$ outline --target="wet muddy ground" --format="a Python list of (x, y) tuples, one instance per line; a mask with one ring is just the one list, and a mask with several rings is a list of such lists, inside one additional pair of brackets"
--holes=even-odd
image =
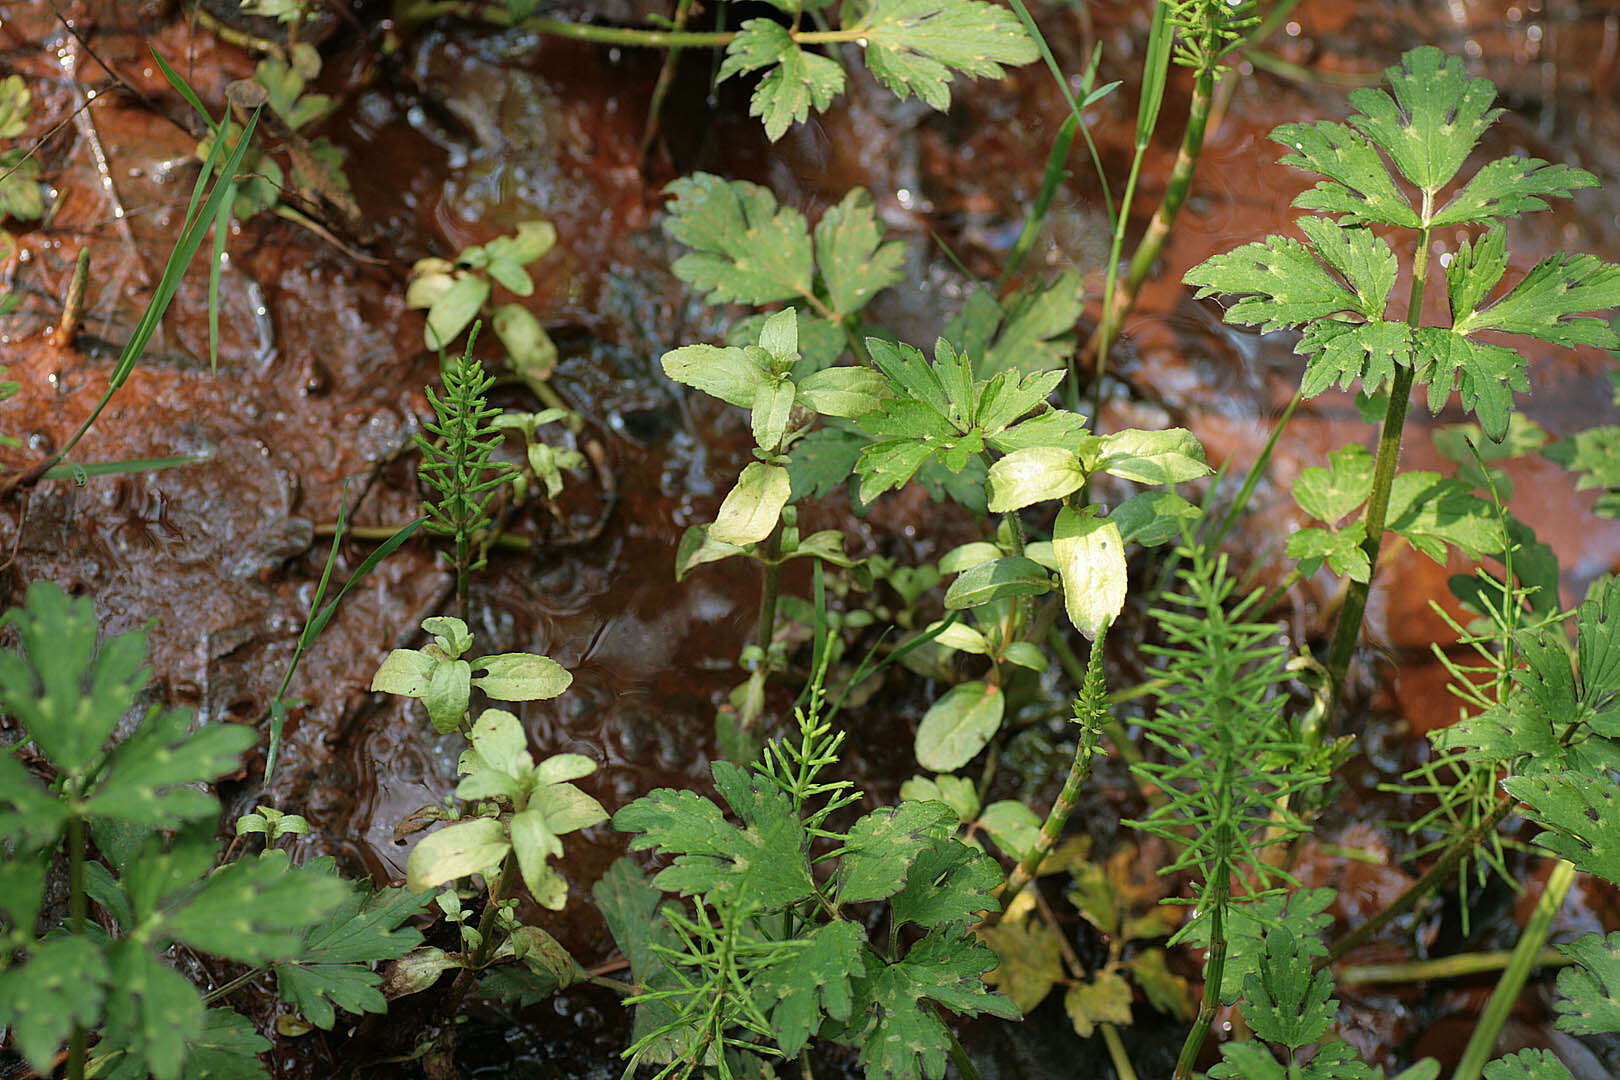
[[(537, 266), (532, 309), (563, 351), (551, 386), (587, 419), (577, 441), (600, 458), (553, 508), (534, 507), (512, 525), (530, 550), (498, 554), (474, 587), (472, 626), (479, 651), (542, 651), (576, 675), (565, 697), (519, 710), (542, 753), (586, 753), (600, 768), (582, 784), (610, 810), (659, 785), (701, 786), (713, 751), (713, 716), (753, 626), (759, 583), (748, 565), (726, 561), (674, 583), (674, 547), (686, 525), (709, 520), (747, 447), (742, 416), (670, 384), (656, 367), (663, 350), (721, 335), (729, 314), (703, 309), (667, 271), (677, 250), (658, 230), (663, 185), (697, 168), (761, 181), (812, 218), (851, 186), (869, 187), (890, 230), (909, 244), (910, 287), (879, 299), (873, 317), (920, 343), (934, 337), (977, 276), (994, 278), (1035, 192), (1064, 106), (1047, 72), (1033, 65), (1000, 82), (957, 83), (953, 112), (941, 116), (857, 81), (833, 110), (769, 146), (735, 85), (709, 94), (710, 56), (688, 52), (646, 168), (640, 147), (659, 56), (444, 20), (399, 35), (378, 4), (354, 3), (329, 19), (319, 88), (340, 103), (315, 131), (340, 146), (365, 226), (319, 232), (264, 214), (233, 230), (223, 280), (219, 370), (209, 370), (205, 272), (192, 272), (137, 372), (80, 448), (83, 461), (204, 454), (203, 463), (145, 475), (48, 482), (0, 509), (8, 603), (43, 578), (93, 596), (110, 633), (150, 624), (154, 698), (195, 708), (203, 720), (260, 723), (292, 653), (345, 491), (355, 524), (397, 526), (419, 512), (411, 438), (429, 413), (423, 389), (438, 373), (403, 291), (411, 263), (501, 235), (533, 216), (556, 223), (559, 246)], [(1497, 82), (1508, 110), (1477, 159), (1518, 151), (1591, 169), (1607, 186), (1511, 227), (1516, 270), (1563, 246), (1620, 260), (1620, 12), (1570, 0), (1334, 4), (1306, 0), (1269, 48), (1306, 78), (1241, 68), (1224, 88), (1192, 197), (1118, 350), (1107, 425), (1187, 424), (1234, 471), (1253, 461), (1300, 375), (1290, 341), (1232, 333), (1178, 281), (1185, 270), (1214, 252), (1288, 228), (1301, 176), (1275, 164), (1274, 122), (1343, 116), (1345, 83), (1373, 79), (1406, 48), (1432, 41)], [(51, 210), (0, 269), (22, 305), (0, 320), (0, 355), (23, 391), (0, 409), (0, 428), (26, 442), (5, 464), (21, 469), (69, 437), (100, 395), (179, 229), (202, 125), (155, 70), (158, 49), (217, 110), (227, 81), (251, 75), (255, 56), (163, 0), (30, 0), (0, 4), (0, 72), (26, 78)], [(305, 813), (317, 827), (301, 853), (327, 853), (380, 880), (401, 877), (408, 848), (393, 839), (398, 821), (453, 788), (456, 742), (432, 736), (420, 710), (366, 692), (377, 663), (446, 605), (450, 577), (427, 542), (408, 543), (350, 596), (293, 681), (296, 710), (270, 787), (259, 759), (225, 787), (228, 818), (260, 802)], [(1340, 917), (1355, 923), (1404, 888), (1410, 839), (1379, 824), (1413, 808), (1376, 790), (1423, 757), (1422, 733), (1456, 716), (1428, 646), (1450, 635), (1427, 601), (1445, 598), (1445, 571), (1404, 549), (1382, 572), (1371, 605), (1352, 729), (1364, 736), (1348, 785), (1302, 864), (1307, 883), (1338, 886)], [(586, 988), (517, 1015), (480, 1013), (459, 1065), (475, 1076), (615, 1076), (626, 1029), (610, 994)], [(1102, 79), (1127, 82), (1089, 114), (1105, 165), (1117, 182), (1128, 168), (1146, 4), (1046, 4), (1035, 9), (1065, 71), (1102, 45)], [(1343, 990), (1345, 1036), (1386, 1065), (1455, 1055), (1491, 983)], [(1350, 397), (1332, 392), (1302, 406), (1230, 547), (1262, 580), (1282, 578), (1281, 544), (1301, 523), (1287, 493), (1294, 475), (1346, 440), (1371, 441)], [(1620, 561), (1620, 534), (1553, 464), (1533, 458), (1510, 464), (1516, 509), (1560, 555), (1566, 603)], [(910, 739), (933, 690), (899, 675), (850, 720), (850, 773), (880, 802), (914, 771)], [(1078, 148), (1029, 274), (1081, 269), (1095, 316), (1106, 237), (1099, 185)], [(1611, 419), (1604, 353), (1534, 351), (1527, 413), (1557, 436)], [(315, 1078), (408, 1049), (432, 1005), (416, 998), (355, 1034), (280, 1040), (277, 1075)], [(975, 1034), (989, 1077), (1074, 1076), (1078, 1053), (1110, 1075), (1100, 1048), (1080, 1048), (1052, 1002), (1024, 1025)], [(891, 496), (864, 522), (812, 511), (852, 530), (854, 549), (926, 560), (967, 537), (970, 526), (918, 498)], [(543, 921), (588, 968), (614, 955), (586, 893), (623, 846), (604, 825), (569, 839), (570, 908)], [(1612, 1075), (1615, 1049), (1577, 1045), (1546, 1023), (1546, 993), (1531, 990), (1507, 1031), (1506, 1048), (1551, 1044), (1583, 1080)], [(996, 794), (1049, 802), (1063, 734), (1035, 730), (1002, 764)], [(1472, 941), (1458, 942), (1453, 910), (1417, 930), (1428, 948), (1500, 947), (1526, 913), (1500, 888), (1481, 900)], [(1189, 87), (1173, 79), (1136, 208), (1143, 225), (1174, 155)], [(1297, 644), (1324, 646), (1332, 583), (1325, 577), (1292, 588), (1281, 613)], [(1130, 786), (1111, 768), (1087, 797), (1081, 823), (1106, 851), (1119, 840)], [(92, 258), (83, 330), (63, 347), (47, 343), (79, 251)], [(1616, 897), (1594, 885), (1567, 903), (1558, 932), (1620, 928)], [(1153, 1046), (1166, 1041), (1145, 1006), (1126, 1038), (1143, 1077), (1166, 1071)], [(1450, 471), (1431, 447), (1427, 412), (1415, 409), (1403, 464)], [(262, 986), (233, 1002), (268, 1024), (276, 1005)], [(1145, 659), (1115, 640), (1120, 685), (1145, 671)], [(1411, 955), (1394, 935), (1356, 960)], [(340, 576), (370, 550), (354, 541), (340, 550)], [(528, 392), (512, 385), (496, 403), (531, 410)], [(1374, 862), (1345, 860), (1332, 845), (1371, 850)], [(368, 1075), (412, 1075), (396, 1063)]]

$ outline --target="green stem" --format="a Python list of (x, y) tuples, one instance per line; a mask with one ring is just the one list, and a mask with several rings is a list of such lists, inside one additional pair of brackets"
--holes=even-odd
[(1330, 946), (1327, 956), (1316, 961), (1314, 969), (1319, 970), (1369, 941), (1389, 923), (1412, 909), (1421, 899), (1437, 889), (1450, 877), (1457, 867), (1500, 823), (1512, 810), (1516, 803), (1511, 797), (1502, 796), (1489, 815), (1467, 833), (1453, 841), (1429, 870), (1394, 901), (1358, 927), (1339, 938)]
[(502, 863), (500, 874), (491, 889), (477, 928), (480, 939), (467, 965), (461, 969), (452, 985), (448, 1001), (447, 1014), (453, 1016), (459, 1015), (461, 1002), (470, 990), (477, 972), (486, 965), (495, 948), (493, 940), (496, 919), (499, 909), (499, 902), (515, 887), (518, 869), (516, 855), (509, 851)]
[(1452, 1076), (1452, 1080), (1476, 1080), (1493, 1052), (1501, 1030), (1516, 1002), (1574, 879), (1575, 866), (1567, 860), (1559, 860), (1550, 875), (1527, 926), (1513, 952)]
[[(1061, 627), (1054, 627), (1048, 636), (1048, 642), (1068, 677), (1077, 687), (1084, 684), (1086, 668), (1069, 644)], [(1102, 729), (1121, 759), (1132, 766), (1144, 760), (1141, 751), (1131, 739), (1125, 728), (1109, 711), (1102, 720)], [(1164, 680), (1156, 680), (1137, 688), (1141, 694), (1157, 689)], [(1123, 690), (1117, 700), (1126, 700), (1137, 695)], [(1116, 696), (1110, 695), (1109, 703), (1116, 703)]]
[(1103, 1022), (1099, 1027), (1117, 1076), (1117, 1080), (1138, 1080), (1115, 1025)]
[[(671, 85), (681, 51), (680, 46), (672, 47), (665, 57), (649, 99), (648, 111), (641, 143), (639, 157), (645, 168), (649, 153), (656, 137), (661, 111)], [(673, 20), (675, 32), (683, 32), (694, 0), (678, 0)]]
[(1144, 141), (1136, 146), (1115, 226), (1106, 271), (1102, 308), (1103, 316), (1092, 338), (1099, 344), (1096, 349), (1087, 348), (1086, 352), (1095, 354), (1096, 366), (1093, 382), (1092, 432), (1099, 432), (1103, 395), (1103, 384), (1107, 370), (1107, 345), (1121, 316), (1112, 315), (1116, 308), (1119, 292), (1118, 274), (1126, 229), (1143, 158), (1148, 144)]
[(756, 644), (765, 656), (761, 662), (767, 658), (773, 640), (779, 595), (782, 524), (779, 519), (766, 541), (762, 559), (763, 581), (756, 636)]
[(213, 990), (203, 994), (203, 1001), (205, 1005), (210, 1005), (214, 1002), (228, 996), (249, 983), (267, 971), (268, 967), (260, 966), (251, 969), (232, 979)]
[[(84, 881), (85, 843), (85, 818), (75, 815), (69, 822), (67, 838), (69, 861), (69, 902), (70, 932), (77, 937), (84, 936), (87, 919), (87, 894)], [(70, 1036), (66, 1072), (68, 1080), (84, 1080), (87, 1051), (87, 1030), (82, 1024), (74, 1023)]]
[(1210, 943), (1205, 964), (1205, 983), (1197, 1017), (1184, 1043), (1173, 1074), (1173, 1080), (1190, 1080), (1212, 1023), (1220, 1005), (1220, 991), (1223, 980), (1227, 948), (1224, 924), (1226, 901), (1226, 883), (1217, 882), (1216, 895), (1210, 913), (1211, 922)]
[[(1339, 617), (1327, 664), (1330, 681), (1330, 708), (1339, 701), (1360, 631), (1373, 576), (1377, 570), (1379, 551), (1386, 523), (1390, 494), (1398, 463), (1403, 428), (1415, 375), (1414, 367), (1398, 366), (1393, 379), (1376, 459), (1371, 493), (1363, 518), (1366, 533), (1362, 546), (1372, 567), (1367, 582), (1351, 581)], [(1430, 242), (1431, 228), (1425, 225), (1421, 230), (1414, 258), (1407, 317), (1408, 325), (1415, 328), (1420, 324)], [(1433, 217), (1433, 193), (1424, 191), (1422, 220), (1426, 222)]]
[(1065, 167), (1079, 123), (1079, 116), (1072, 112), (1062, 124), (1049, 153), (1041, 189), (1027, 214), (1019, 235), (1009, 253), (996, 287), (997, 296), (1004, 294), (1010, 282), (1033, 246), (1047, 215), (1054, 194), (1068, 174)]
[[(1161, 254), (1189, 190), (1203, 147), (1214, 98), (1214, 71), (1207, 69), (1199, 73), (1196, 79), (1183, 139), (1163, 196), (1134, 254), (1118, 290), (1113, 290), (1113, 272), (1105, 289), (1102, 318), (1085, 351), (1097, 357), (1097, 382), (1106, 373), (1107, 349), (1117, 337), (1123, 319), (1133, 308), (1141, 288)], [(1109, 266), (1117, 266), (1117, 251)], [(1116, 231), (1116, 237), (1123, 234), (1122, 224)], [(1121, 208), (1121, 220), (1127, 216), (1126, 209)]]
[[(1385, 964), (1346, 965), (1334, 972), (1337, 985), (1356, 985), (1419, 982), (1465, 977), (1491, 971), (1499, 971), (1508, 967), (1516, 953), (1503, 950), (1477, 953), (1467, 953), (1434, 959)], [(1570, 958), (1556, 949), (1542, 949), (1531, 958), (1531, 966), (1537, 968), (1562, 967), (1572, 963)]]
[[(979, 1072), (949, 1024), (944, 1024), (949, 1040), (949, 1054), (963, 1080), (981, 1080)], [(936, 1014), (939, 1011), (936, 1005)], [(940, 1021), (944, 1022), (943, 1015)]]

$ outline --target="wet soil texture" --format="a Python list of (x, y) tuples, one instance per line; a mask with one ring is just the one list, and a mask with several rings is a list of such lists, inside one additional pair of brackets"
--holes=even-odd
[[(743, 414), (665, 380), (657, 358), (678, 344), (718, 340), (736, 313), (704, 309), (667, 269), (679, 251), (658, 229), (666, 182), (697, 168), (760, 182), (813, 219), (852, 186), (868, 187), (889, 230), (909, 245), (908, 285), (879, 299), (871, 315), (921, 345), (933, 340), (978, 278), (994, 279), (1034, 196), (1066, 105), (1041, 64), (997, 82), (955, 83), (953, 111), (942, 115), (857, 79), (833, 109), (769, 145), (737, 85), (710, 92), (713, 55), (687, 51), (645, 162), (642, 141), (662, 53), (577, 43), (450, 18), (396, 27), (382, 4), (335, 4), (317, 26), (332, 114), (306, 130), (339, 146), (360, 217), (259, 215), (233, 225), (220, 281), (218, 369), (210, 363), (207, 270), (199, 258), (136, 371), (74, 455), (80, 463), (196, 455), (197, 463), (145, 474), (45, 481), (0, 505), (7, 602), (41, 579), (93, 597), (109, 633), (150, 625), (153, 699), (196, 709), (201, 721), (263, 724), (315, 591), (341, 502), (355, 525), (385, 531), (420, 514), (414, 443), (439, 366), (403, 296), (410, 267), (546, 218), (559, 233), (524, 303), (562, 351), (550, 386), (586, 423), (554, 436), (588, 455), (559, 500), (526, 503), (472, 591), (475, 652), (539, 651), (576, 676), (563, 698), (518, 709), (538, 753), (585, 753), (600, 766), (582, 785), (611, 810), (660, 785), (705, 788), (717, 707), (740, 678), (735, 661), (752, 634), (760, 583), (751, 564), (732, 559), (674, 582), (674, 549), (685, 527), (710, 520), (749, 446)], [(1276, 164), (1275, 122), (1343, 117), (1347, 87), (1371, 82), (1408, 47), (1433, 42), (1497, 83), (1508, 110), (1475, 159), (1520, 152), (1589, 169), (1606, 185), (1511, 226), (1514, 275), (1561, 247), (1620, 261), (1620, 17), (1611, 6), (1562, 0), (1305, 3), (1269, 43), (1265, 70), (1244, 60), (1223, 86), (1192, 196), (1115, 353), (1106, 427), (1187, 425), (1234, 474), (1253, 462), (1300, 379), (1291, 339), (1234, 333), (1178, 282), (1188, 268), (1239, 243), (1290, 230), (1303, 176)], [(0, 409), (0, 429), (24, 442), (3, 461), (23, 471), (68, 439), (102, 395), (180, 228), (204, 128), (152, 61), (161, 52), (217, 114), (231, 80), (251, 77), (258, 56), (243, 37), (275, 33), (274, 24), (162, 0), (38, 0), (0, 4), (0, 75), (20, 73), (33, 94), (27, 133), (48, 189), (44, 222), (16, 223), (0, 281), (21, 302), (0, 320), (0, 358), (23, 389)], [(262, 754), (224, 787), (227, 820), (259, 803), (304, 813), (317, 827), (298, 854), (334, 853), (349, 871), (398, 880), (410, 848), (394, 836), (403, 817), (452, 791), (459, 738), (434, 736), (419, 706), (368, 693), (370, 677), (390, 648), (420, 645), (419, 621), (449, 609), (452, 579), (431, 543), (413, 540), (356, 589), (298, 670), (278, 771), (264, 784)], [(1412, 840), (1377, 824), (1414, 808), (1377, 790), (1425, 756), (1421, 734), (1457, 716), (1429, 647), (1452, 636), (1428, 602), (1449, 603), (1444, 569), (1404, 549), (1382, 569), (1373, 595), (1349, 728), (1363, 738), (1344, 796), (1301, 861), (1305, 883), (1339, 887), (1341, 928), (1378, 909), (1410, 882)], [(585, 989), (519, 1014), (479, 1013), (459, 1068), (478, 1076), (617, 1076), (626, 1030), (611, 994)], [(1041, 4), (1034, 9), (1064, 71), (1080, 71), (1100, 44), (1102, 80), (1126, 84), (1087, 114), (1105, 168), (1119, 186), (1130, 161), (1146, 3)], [(1350, 396), (1333, 391), (1303, 405), (1228, 547), (1260, 582), (1283, 579), (1285, 537), (1304, 524), (1287, 493), (1294, 477), (1344, 442), (1373, 440)], [(1455, 1056), (1491, 982), (1343, 992), (1343, 1034), (1384, 1065)], [(1515, 509), (1559, 555), (1566, 604), (1620, 560), (1620, 534), (1554, 465), (1534, 456), (1507, 464)], [(850, 774), (880, 803), (914, 772), (912, 733), (938, 686), (899, 674), (850, 714)], [(1101, 187), (1078, 144), (1027, 275), (1081, 270), (1095, 318), (1108, 236)], [(922, 562), (975, 535), (971, 521), (907, 492), (858, 520), (831, 507), (808, 509), (806, 527), (845, 527), (853, 550)], [(1527, 414), (1557, 437), (1610, 419), (1607, 354), (1533, 349)], [(1106, 1056), (1041, 1010), (1024, 1027), (976, 1034), (987, 1077), (1109, 1076)], [(276, 1076), (326, 1077), (409, 1049), (412, 1024), (432, 1008), (401, 1003), (386, 1023), (278, 1042)], [(624, 846), (606, 824), (568, 839), (569, 909), (541, 920), (589, 968), (615, 955), (587, 891)], [(1050, 718), (1010, 745), (991, 790), (1046, 806), (1065, 758), (1061, 718)], [(1615, 1060), (1555, 1032), (1529, 993), (1503, 1045), (1552, 1045), (1583, 1080), (1611, 1075)], [(1132, 218), (1143, 228), (1174, 158), (1190, 84), (1174, 75)], [(1292, 587), (1281, 610), (1297, 647), (1325, 646), (1335, 585), (1325, 574)], [(1136, 795), (1112, 765), (1076, 817), (1107, 853)], [(1568, 905), (1555, 932), (1620, 928), (1614, 895), (1593, 886)], [(1431, 445), (1433, 427), (1464, 420), (1454, 405), (1434, 420), (1415, 408), (1402, 465), (1451, 471)], [(1472, 949), (1510, 941), (1526, 914), (1495, 893), (1477, 912)], [(79, 252), (91, 259), (81, 327), (68, 341), (52, 341)], [(1356, 958), (1403, 958), (1454, 929), (1439, 915)], [(1147, 1077), (1163, 1032), (1144, 1004), (1126, 1041)], [(277, 1006), (262, 985), (232, 1000), (270, 1030)], [(1146, 673), (1149, 661), (1115, 640), (1119, 686)], [(662, 5), (621, 3), (593, 14), (633, 25)], [(338, 547), (340, 581), (372, 548), (358, 538)], [(507, 410), (540, 407), (520, 382), (495, 396)], [(785, 717), (796, 686), (772, 689), (769, 713)], [(413, 1064), (389, 1064), (365, 1075), (416, 1076)]]

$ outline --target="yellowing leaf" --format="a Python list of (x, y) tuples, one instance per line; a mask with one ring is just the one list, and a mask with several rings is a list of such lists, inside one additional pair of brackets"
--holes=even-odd
[(743, 468), (736, 484), (723, 502), (709, 531), (709, 537), (714, 540), (739, 546), (760, 542), (767, 538), (778, 523), (783, 506), (787, 503), (791, 490), (791, 485), (787, 470), (779, 466), (754, 461)]
[(412, 851), (407, 862), (407, 887), (413, 891), (425, 891), (466, 876), (487, 871), (497, 866), (510, 848), (505, 829), (498, 820), (479, 818), (450, 825), (426, 837)]
[(1118, 528), (1112, 521), (1097, 517), (1095, 506), (1081, 512), (1065, 507), (1059, 513), (1054, 529), (1053, 548), (1063, 586), (1066, 611), (1073, 625), (1092, 641), (1118, 616), (1123, 607), (1126, 590), (1126, 568), (1122, 539)]
[(1028, 920), (1019, 922), (1004, 921), (993, 926), (980, 928), (976, 935), (997, 954), (999, 965), (984, 978), (995, 986), (1018, 1006), (1020, 1012), (1027, 1014), (1042, 1002), (1055, 984), (1064, 978), (1060, 942), (1056, 931), (1040, 922)]
[(1099, 1023), (1130, 1025), (1132, 1018), (1131, 1009), (1132, 995), (1130, 987), (1119, 974), (1111, 972), (1099, 972), (1093, 981), (1077, 983), (1071, 986), (1065, 994), (1064, 1005), (1076, 1032), (1081, 1038), (1089, 1038)]

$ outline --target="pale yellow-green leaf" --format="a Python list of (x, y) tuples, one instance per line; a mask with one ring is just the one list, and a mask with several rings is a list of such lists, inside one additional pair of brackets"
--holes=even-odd
[[(961, 651), (976, 654), (985, 654), (989, 652), (989, 644), (981, 632), (959, 621), (946, 626), (933, 640), (940, 645)], [(924, 632), (930, 632), (941, 624), (934, 622)]]
[(441, 733), (447, 733), (458, 729), (469, 706), (470, 696), (471, 666), (464, 660), (445, 660), (434, 663), (426, 690), (422, 697), (435, 729)]
[(1039, 446), (1015, 451), (997, 460), (989, 469), (989, 510), (993, 513), (1004, 513), (1018, 510), (1039, 502), (1061, 498), (1079, 489), (1085, 483), (1086, 475), (1073, 451), (1054, 446)]
[(1128, 983), (1116, 972), (1099, 972), (1093, 981), (1072, 984), (1065, 995), (1064, 1004), (1076, 1032), (1081, 1038), (1090, 1038), (1097, 1023), (1129, 1025), (1132, 1019), (1131, 1008), (1132, 994)]
[(768, 537), (779, 521), (781, 510), (788, 500), (791, 490), (789, 475), (784, 467), (753, 461), (743, 469), (736, 484), (723, 502), (708, 533), (711, 539), (739, 546), (760, 542)]
[(951, 772), (967, 763), (982, 749), (1000, 726), (1006, 698), (999, 687), (981, 682), (970, 682), (953, 687), (928, 710), (919, 726), (915, 741), (917, 761), (925, 768), (937, 772)]
[(473, 662), (473, 667), (485, 673), (472, 679), (472, 683), (493, 699), (509, 701), (546, 700), (560, 695), (571, 685), (573, 678), (569, 672), (550, 658), (527, 653), (505, 653), (482, 657)]
[(745, 408), (752, 407), (756, 390), (769, 379), (768, 372), (741, 348), (704, 345), (689, 345), (665, 353), (660, 362), (667, 377), (734, 405)]
[(847, 418), (857, 418), (877, 409), (886, 393), (886, 382), (880, 373), (866, 367), (835, 367), (821, 370), (806, 377), (799, 382), (798, 401), (819, 414)]
[(469, 274), (457, 279), (434, 299), (429, 309), (424, 334), (424, 343), (429, 350), (449, 349), (451, 344), (473, 320), (491, 292), (490, 282), (480, 276)]
[(500, 822), (485, 817), (450, 825), (424, 838), (413, 850), (407, 861), (407, 886), (413, 891), (424, 891), (475, 873), (484, 873), (496, 867), (510, 848), (505, 829)]
[(562, 854), (563, 848), (560, 840), (546, 823), (545, 815), (537, 810), (529, 810), (513, 815), (510, 826), (512, 848), (516, 855), (524, 881), (537, 902), (552, 910), (561, 910), (566, 900), (566, 885), (547, 863), (548, 859)]
[(999, 961), (998, 967), (985, 976), (985, 980), (999, 989), (1026, 1015), (1042, 1002), (1055, 984), (1064, 978), (1060, 942), (1055, 931), (1040, 922), (1026, 920), (1018, 922), (1004, 921), (993, 926), (980, 928), (976, 936), (994, 951)]
[(1190, 983), (1186, 978), (1171, 971), (1167, 965), (1167, 954), (1163, 948), (1150, 948), (1137, 953), (1129, 962), (1134, 980), (1154, 1007), (1184, 1023), (1191, 1021), (1197, 1010)]
[(581, 828), (586, 828), (607, 820), (608, 815), (599, 802), (571, 783), (557, 783), (541, 787), (532, 796), (529, 807), (543, 814), (548, 829), (560, 836)]
[(391, 652), (378, 669), (370, 685), (370, 691), (417, 698), (424, 696), (436, 661), (417, 650), (397, 649)]
[(496, 308), (491, 321), (493, 330), (505, 349), (514, 371), (530, 385), (548, 380), (558, 359), (558, 350), (536, 317), (520, 304), (505, 304)]
[(1066, 506), (1060, 511), (1054, 528), (1053, 549), (1062, 581), (1066, 611), (1072, 623), (1089, 640), (1094, 640), (1118, 615), (1123, 607), (1126, 591), (1126, 568), (1122, 538), (1113, 521), (1097, 517), (1094, 506), (1079, 513)]

